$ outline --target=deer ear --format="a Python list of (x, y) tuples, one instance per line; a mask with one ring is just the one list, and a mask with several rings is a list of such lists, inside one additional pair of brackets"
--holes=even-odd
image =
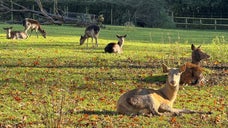
[(200, 46), (202, 45), (198, 46), (198, 48), (202, 47)]
[(127, 34), (126, 34), (122, 37), (126, 38), (127, 36)]
[(118, 38), (120, 38), (120, 36), (118, 35), (115, 36)]
[(180, 69), (180, 72), (184, 72), (186, 69), (186, 64), (182, 65), (179, 69)]
[(195, 50), (196, 49), (193, 43), (191, 46), (192, 51), (193, 50)]
[(167, 73), (170, 69), (167, 65), (163, 64), (162, 63), (163, 73)]

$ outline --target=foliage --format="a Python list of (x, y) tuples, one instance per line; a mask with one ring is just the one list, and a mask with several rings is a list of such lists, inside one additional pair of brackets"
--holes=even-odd
[[(196, 0), (139, 0), (141, 1), (133, 0), (114, 0), (116, 1), (110, 0), (55, 0), (61, 13), (65, 12), (65, 15), (67, 15), (66, 11), (72, 12), (83, 13), (89, 13), (98, 15), (103, 14), (105, 19), (104, 24), (122, 25), (127, 22), (133, 22), (135, 25), (143, 27), (156, 27), (171, 28), (175, 27), (171, 18), (171, 13), (177, 16), (203, 17), (224, 17), (222, 18), (228, 17), (227, 10), (227, 1), (223, 0), (200, 0), (202, 1)], [(15, 0), (13, 1), (30, 9), (32, 9), (39, 10), (37, 4), (32, 0)], [(26, 17), (30, 17), (37, 18), (41, 16), (33, 15), (28, 12), (20, 13), (22, 12), (14, 12), (14, 19), (18, 22), (22, 21)], [(55, 10), (53, 4), (56, 3), (52, 0), (48, 0), (42, 1), (44, 7), (46, 11), (51, 13)], [(6, 21), (11, 19), (10, 13), (0, 12), (1, 16), (0, 17), (2, 21)], [(6, 0), (1, 1), (7, 4), (11, 8), (10, 1)], [(14, 6), (15, 9), (19, 7)]]
[[(220, 31), (194, 31), (130, 27), (108, 26), (100, 31), (99, 48), (86, 48), (86, 46), (79, 46), (79, 41), (80, 35), (84, 33), (84, 28), (78, 28), (70, 26), (45, 26), (41, 26), (46, 30), (48, 34), (46, 39), (41, 37), (37, 38), (34, 34), (26, 40), (9, 40), (5, 39), (5, 32), (1, 29), (0, 32), (0, 90), (0, 127), (10, 126), (39, 127), (227, 127), (227, 120), (226, 103), (228, 87), (227, 86), (227, 53), (228, 46), (226, 41), (228, 36), (226, 32)], [(140, 87), (153, 88), (159, 88), (164, 85), (164, 81), (166, 77), (163, 73), (160, 66), (163, 62), (172, 67), (178, 66), (190, 60), (191, 51), (190, 47), (192, 42), (196, 45), (202, 44), (201, 48), (207, 53), (211, 55), (211, 59), (203, 62), (202, 66), (206, 67), (207, 71), (205, 75), (209, 82), (204, 86), (197, 87), (191, 86), (182, 86), (176, 101), (173, 107), (199, 110), (212, 111), (213, 115), (184, 115), (176, 117), (154, 116), (156, 117), (118, 115), (116, 112), (116, 102), (121, 94), (131, 89)], [(128, 34), (124, 44), (124, 54), (105, 54), (103, 49), (108, 42), (116, 42), (115, 34)], [(211, 42), (213, 38), (220, 35), (224, 35), (224, 42), (218, 45), (221, 52), (217, 55), (217, 50)], [(15, 30), (23, 30), (22, 25), (12, 25)], [(0, 24), (1, 28), (9, 25), (10, 24)]]

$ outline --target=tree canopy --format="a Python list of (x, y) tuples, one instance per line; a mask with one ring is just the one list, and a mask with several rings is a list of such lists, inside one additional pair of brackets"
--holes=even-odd
[[(59, 10), (67, 11), (72, 12), (93, 14), (98, 15), (103, 14), (105, 19), (103, 23), (108, 24), (122, 25), (127, 22), (131, 22), (139, 26), (156, 27), (168, 27), (172, 26), (172, 20), (171, 15), (178, 16), (201, 17), (219, 17), (228, 18), (228, 0), (40, 0), (43, 4), (43, 8), (48, 12), (53, 12), (55, 11), (54, 7), (57, 6)], [(14, 2), (24, 6), (28, 8), (38, 8), (38, 6), (34, 0), (12, 0)], [(9, 19), (9, 15), (2, 11), (0, 15), (1, 20), (5, 19)], [(10, 6), (11, 0), (2, 0), (0, 4), (6, 3)], [(0, 12), (2, 9), (0, 6)], [(15, 15), (18, 12), (14, 12)]]

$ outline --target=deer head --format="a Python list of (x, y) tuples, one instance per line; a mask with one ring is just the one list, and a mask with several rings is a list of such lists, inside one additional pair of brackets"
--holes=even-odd
[(85, 41), (87, 38), (84, 34), (84, 36), (81, 35), (80, 40), (80, 45), (83, 45)]
[(126, 37), (128, 36), (126, 35), (122, 36), (116, 35), (116, 36), (118, 39), (118, 45), (122, 48)]
[(44, 38), (46, 38), (46, 31), (44, 30), (40, 30), (41, 33)]
[(169, 72), (168, 73), (168, 77), (167, 82), (168, 84), (167, 85), (172, 87), (176, 87), (179, 86), (180, 78), (182, 73), (186, 70), (186, 66), (185, 64), (179, 68), (170, 68), (164, 64), (162, 66), (164, 74), (165, 73)]
[(201, 45), (196, 48), (192, 43), (191, 47), (192, 51), (192, 63), (197, 64), (199, 64), (201, 60), (210, 58), (211, 57), (200, 49)]
[(12, 28), (14, 27), (10, 27), (8, 28), (4, 28), (2, 29), (6, 30), (6, 38), (9, 39), (10, 39), (12, 35), (11, 34)]

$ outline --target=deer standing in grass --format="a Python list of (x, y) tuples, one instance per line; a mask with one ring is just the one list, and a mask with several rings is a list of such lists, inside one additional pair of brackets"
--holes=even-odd
[(125, 39), (127, 36), (127, 35), (122, 36), (116, 35), (116, 36), (118, 39), (118, 43), (114, 43), (112, 42), (107, 45), (104, 50), (106, 51), (104, 52), (113, 53), (122, 53), (123, 50), (122, 49)]
[[(87, 48), (88, 46), (88, 38), (90, 38), (91, 36), (92, 40), (92, 45), (93, 43), (93, 37), (95, 39), (96, 43), (96, 47), (98, 47), (98, 38), (100, 30), (100, 27), (96, 25), (92, 25), (88, 26), (85, 30), (85, 32), (84, 36), (81, 36), (80, 41), (80, 45), (83, 45), (84, 44), (86, 39), (87, 39)], [(94, 45), (93, 46), (94, 48)]]
[(166, 81), (166, 85), (162, 88), (158, 90), (142, 88), (138, 89), (135, 89), (127, 92), (120, 97), (117, 103), (117, 112), (121, 114), (128, 114), (133, 115), (138, 114), (142, 114), (163, 115), (178, 115), (182, 113), (186, 113), (189, 114), (193, 113), (206, 114), (211, 114), (211, 112), (204, 112), (192, 110), (182, 109), (177, 109), (173, 108), (173, 104), (177, 96), (177, 95), (179, 88), (179, 82), (181, 73), (185, 72), (186, 66), (187, 65), (184, 65), (179, 68), (169, 68), (165, 65), (163, 63), (163, 72), (168, 72), (168, 77)]
[(191, 47), (192, 51), (192, 61), (191, 63), (189, 62), (186, 63), (186, 71), (182, 73), (180, 80), (180, 84), (183, 85), (181, 84), (196, 85), (203, 84), (205, 83), (205, 79), (202, 73), (204, 68), (200, 67), (200, 61), (204, 59), (208, 59), (210, 56), (204, 52), (199, 48), (202, 46), (200, 46), (196, 48), (192, 43)]
[(30, 37), (34, 29), (36, 31), (37, 37), (38, 39), (38, 30), (45, 39), (46, 37), (46, 31), (42, 29), (40, 23), (36, 20), (28, 18), (25, 18), (24, 22), (23, 20), (23, 26), (25, 27), (24, 31), (27, 33), (30, 28), (31, 30)]
[(25, 39), (29, 36), (24, 32), (20, 31), (12, 31), (12, 28), (14, 27), (10, 27), (8, 28), (4, 28), (2, 29), (6, 30), (6, 38), (9, 39)]

